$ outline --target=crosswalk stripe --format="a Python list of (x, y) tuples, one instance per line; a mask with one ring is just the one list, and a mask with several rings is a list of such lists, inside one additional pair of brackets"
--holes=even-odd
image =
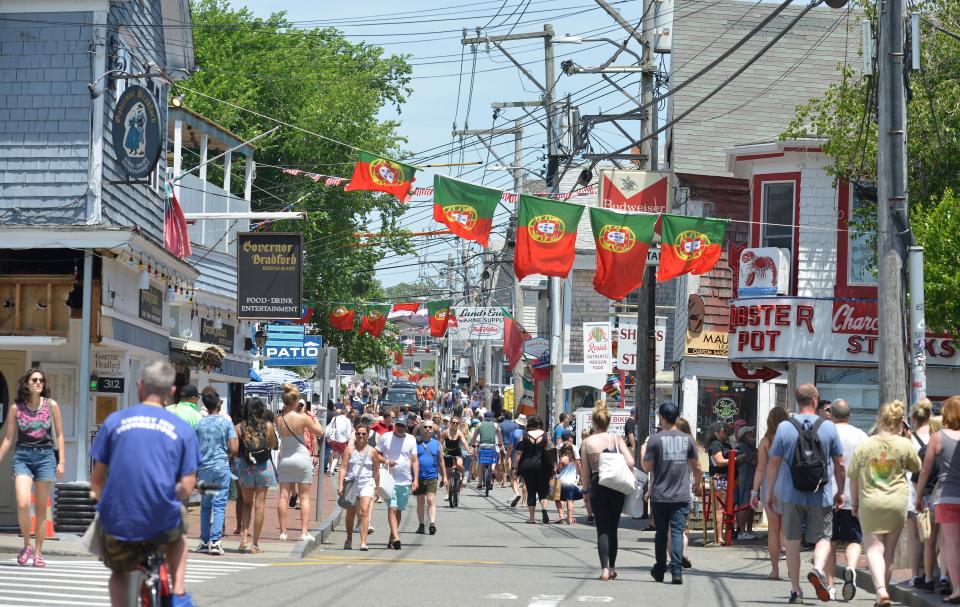
[[(0, 561), (0, 604), (4, 607), (36, 607), (40, 605), (72, 607), (106, 607), (110, 605), (108, 585), (110, 572), (99, 560), (68, 560), (58, 559), (46, 562), (46, 567), (19, 566), (14, 558), (6, 562)], [(189, 586), (220, 577), (268, 566), (270, 563), (249, 563), (233, 561), (204, 561), (192, 558), (188, 563), (186, 581)]]

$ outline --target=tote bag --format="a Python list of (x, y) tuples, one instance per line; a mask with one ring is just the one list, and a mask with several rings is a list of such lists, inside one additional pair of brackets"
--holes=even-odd
[(380, 468), (380, 495), (384, 502), (389, 502), (394, 497), (395, 491), (395, 481), (390, 470), (386, 465)]
[(598, 477), (600, 485), (627, 495), (632, 494), (636, 488), (637, 479), (624, 458), (623, 454), (619, 452), (619, 442), (617, 439), (615, 451), (610, 452), (609, 448), (599, 455)]

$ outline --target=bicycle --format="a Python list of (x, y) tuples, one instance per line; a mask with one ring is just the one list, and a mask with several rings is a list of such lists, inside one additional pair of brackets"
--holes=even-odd
[(459, 496), (463, 478), (463, 473), (459, 468), (454, 467), (451, 480), (449, 501), (451, 508), (457, 508), (459, 505)]
[(485, 491), (485, 496), (489, 496), (493, 483), (493, 466), (498, 462), (498, 453), (496, 447), (490, 446), (480, 445), (478, 452), (478, 462), (480, 463), (482, 470), (481, 476)]
[[(166, 563), (166, 556), (160, 545), (149, 545), (145, 551), (140, 565), (128, 574), (128, 594), (127, 605), (131, 607), (168, 607), (172, 606), (173, 586)], [(215, 494), (221, 490), (221, 485), (199, 481), (195, 488), (202, 494), (210, 495)]]

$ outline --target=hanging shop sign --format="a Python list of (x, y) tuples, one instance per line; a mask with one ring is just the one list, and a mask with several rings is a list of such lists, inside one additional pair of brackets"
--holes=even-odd
[(455, 316), (457, 324), (456, 333), (456, 338), (462, 340), (487, 340), (502, 341), (504, 328), (503, 313), (501, 307), (455, 307)]
[(112, 142), (117, 161), (130, 178), (146, 178), (154, 169), (159, 159), (163, 140), (161, 136), (161, 119), (156, 101), (152, 93), (145, 87), (131, 84), (127, 86), (117, 101), (112, 120)]
[(264, 348), (265, 364), (269, 367), (298, 366), (316, 366), (323, 340), (317, 335), (305, 335), (303, 325), (292, 325), (272, 324), (267, 326), (267, 342)]
[(583, 349), (584, 373), (609, 373), (611, 370), (612, 354), (610, 326), (608, 322), (589, 322), (583, 324)]
[(303, 235), (298, 233), (238, 233), (237, 266), (238, 318), (258, 320), (293, 320), (302, 318), (302, 265)]
[(668, 213), (671, 208), (673, 189), (670, 184), (672, 173), (668, 172), (612, 169), (614, 170), (601, 170), (599, 179), (600, 183), (599, 197), (600, 207), (622, 211), (656, 213)]
[[(625, 436), (625, 428), (626, 422), (632, 415), (629, 409), (621, 408), (609, 408), (610, 418), (610, 422), (607, 431), (611, 434), (621, 436)], [(576, 444), (579, 446), (583, 430), (589, 431), (592, 426), (592, 408), (580, 408), (576, 410), (576, 425), (577, 431), (575, 437)]]
[(147, 289), (139, 290), (139, 318), (155, 325), (162, 326), (163, 322), (163, 291), (159, 288), (152, 285)]
[(215, 321), (207, 319), (201, 319), (200, 326), (200, 342), (221, 346), (227, 353), (233, 353), (235, 332), (235, 328), (231, 325), (223, 324), (219, 330), (215, 327)]
[[(798, 360), (833, 362), (877, 363), (879, 350), (878, 329), (879, 323), (876, 300), (859, 300), (822, 298), (774, 297), (737, 299), (731, 303), (730, 312), (729, 360), (734, 361), (775, 361)], [(924, 340), (928, 367), (960, 367), (960, 345), (954, 337), (928, 334)]]
[[(622, 371), (636, 371), (637, 337), (637, 318), (633, 316), (619, 316), (618, 321), (618, 327), (614, 334), (616, 342), (616, 367)], [(664, 371), (666, 367), (665, 346), (665, 338), (667, 322), (666, 317), (656, 316), (654, 328), (656, 341), (655, 348), (655, 371)]]

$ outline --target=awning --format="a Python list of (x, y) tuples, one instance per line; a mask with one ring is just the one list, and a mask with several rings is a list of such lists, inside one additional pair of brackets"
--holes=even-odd
[(250, 366), (249, 362), (236, 361), (228, 358), (223, 348), (217, 345), (174, 337), (170, 337), (170, 345), (175, 354), (178, 351), (197, 361), (200, 366), (211, 376), (211, 380), (221, 381), (231, 383), (246, 383), (250, 381), (249, 372)]

